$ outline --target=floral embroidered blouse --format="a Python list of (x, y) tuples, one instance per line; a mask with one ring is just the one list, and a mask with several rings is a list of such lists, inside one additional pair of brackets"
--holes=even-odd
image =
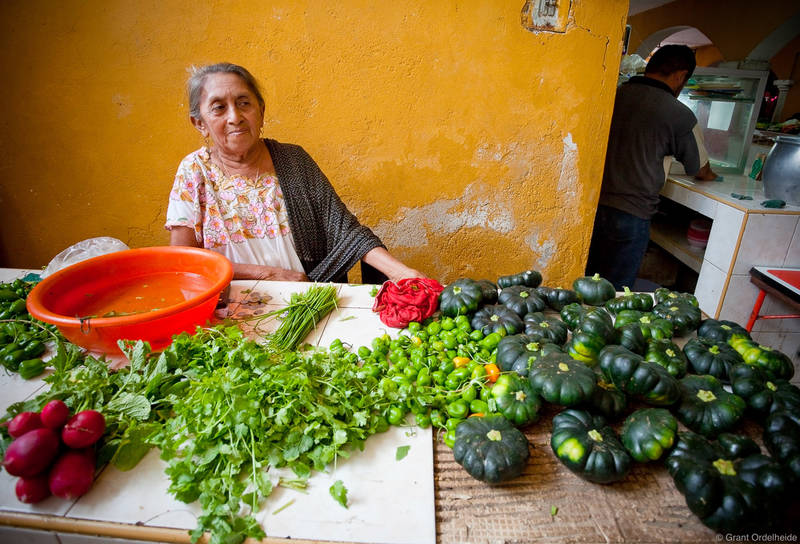
[(303, 272), (303, 267), (297, 254), (290, 229), (283, 195), (277, 178), (270, 174), (262, 174), (253, 179), (240, 175), (226, 176), (218, 166), (211, 162), (208, 149), (204, 147), (184, 157), (180, 163), (169, 198), (165, 228), (184, 226), (194, 229), (198, 241), (205, 248), (219, 252), (233, 262), (264, 265)]

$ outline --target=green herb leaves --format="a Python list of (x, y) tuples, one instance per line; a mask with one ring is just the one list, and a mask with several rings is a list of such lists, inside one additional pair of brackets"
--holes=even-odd
[(343, 484), (342, 480), (338, 480), (328, 489), (331, 495), (342, 507), (347, 508), (347, 488)]

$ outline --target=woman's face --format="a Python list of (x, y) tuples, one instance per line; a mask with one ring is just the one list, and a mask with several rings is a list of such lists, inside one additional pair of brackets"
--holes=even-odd
[(210, 137), (221, 152), (227, 155), (243, 155), (260, 141), (260, 131), (263, 120), (263, 112), (255, 95), (237, 74), (229, 73), (212, 73), (207, 76), (200, 101), (200, 119), (191, 118), (193, 125), (206, 137)]

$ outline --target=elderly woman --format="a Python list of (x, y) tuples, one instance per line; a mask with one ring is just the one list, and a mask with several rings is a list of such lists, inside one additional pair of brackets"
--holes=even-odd
[(169, 199), (166, 227), (171, 232), (171, 245), (203, 247), (222, 253), (234, 263), (234, 278), (294, 281), (346, 281), (347, 271), (361, 259), (364, 270), (373, 267), (392, 280), (423, 276), (392, 256), (373, 232), (361, 224), (342, 202), (324, 174), (302, 147), (260, 137), (266, 104), (255, 79), (245, 68), (233, 64), (221, 63), (195, 69), (187, 84), (191, 123), (205, 137), (206, 145), (185, 157), (180, 163)]

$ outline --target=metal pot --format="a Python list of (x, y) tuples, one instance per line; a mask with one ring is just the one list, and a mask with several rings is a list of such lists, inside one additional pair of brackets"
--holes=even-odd
[(768, 199), (780, 199), (791, 205), (800, 205), (800, 136), (781, 135), (776, 137), (776, 141), (767, 156), (762, 171), (762, 177), (765, 195)]

